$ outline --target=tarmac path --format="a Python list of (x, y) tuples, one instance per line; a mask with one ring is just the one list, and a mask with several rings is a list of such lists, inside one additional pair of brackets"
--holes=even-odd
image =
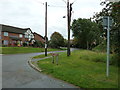
[(40, 54), (44, 54), (42, 53), (32, 53), (28, 54), (22, 54), (6, 55), (2, 55), (2, 88), (76, 88), (76, 86), (74, 86), (65, 82), (61, 80), (56, 79), (46, 75), (39, 72), (38, 72), (32, 68), (28, 65), (28, 60), (31, 59), (29, 58)]

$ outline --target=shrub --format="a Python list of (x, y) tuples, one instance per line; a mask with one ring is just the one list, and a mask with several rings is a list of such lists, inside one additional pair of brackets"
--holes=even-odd
[(40, 41), (36, 41), (33, 46), (36, 47), (44, 47), (44, 44)]
[[(106, 63), (107, 59), (106, 53), (97, 52), (89, 51), (82, 51), (84, 52), (80, 53), (80, 59), (86, 60), (90, 60), (96, 62), (101, 62)], [(110, 65), (114, 65), (117, 66), (118, 64), (118, 55), (112, 54), (110, 54)]]
[(27, 43), (23, 43), (24, 48), (26, 45), (27, 47)]

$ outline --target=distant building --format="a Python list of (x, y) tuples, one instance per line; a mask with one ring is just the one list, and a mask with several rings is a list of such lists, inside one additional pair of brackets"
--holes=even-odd
[(9, 46), (23, 46), (23, 43), (26, 43), (28, 45), (32, 43), (32, 40), (34, 40), (34, 36), (30, 28), (23, 28), (25, 29), (16, 27), (6, 25), (0, 24), (0, 31), (1, 29), (0, 36), (0, 42), (2, 45)]
[(33, 33), (34, 35), (34, 40), (38, 42), (42, 42), (44, 45), (45, 41), (44, 37), (39, 34), (35, 32)]

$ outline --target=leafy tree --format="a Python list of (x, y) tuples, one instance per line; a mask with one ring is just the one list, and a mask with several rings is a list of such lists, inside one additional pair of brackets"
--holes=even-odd
[[(113, 18), (114, 22), (111, 28), (110, 33), (110, 40), (111, 38), (110, 43), (111, 41), (110, 45), (112, 49), (112, 52), (119, 53), (120, 51), (120, 47), (119, 49), (120, 43), (120, 1), (118, 2), (113, 3), (111, 2), (101, 2), (101, 5), (105, 5), (105, 6), (102, 10), (101, 12), (95, 14), (93, 18), (94, 18), (97, 23), (101, 24), (102, 27), (102, 17), (105, 16), (111, 16)], [(105, 29), (104, 31), (103, 29), (103, 33), (106, 33)]]
[(36, 47), (44, 47), (44, 44), (40, 41), (35, 41), (33, 46)]
[(74, 43), (76, 47), (86, 49), (90, 49), (99, 43), (100, 33), (100, 31), (98, 25), (94, 22), (89, 19), (83, 19), (79, 18), (78, 20), (74, 20), (72, 24), (72, 28), (74, 39)]
[(66, 39), (64, 39), (64, 47), (67, 47), (68, 43), (68, 40)]
[[(114, 61), (119, 67), (120, 65), (118, 63), (120, 59), (120, 1), (118, 2), (113, 3), (109, 2), (102, 2), (101, 5), (105, 5), (105, 9), (104, 7), (101, 12), (95, 14), (93, 18), (97, 21), (95, 22), (102, 24), (102, 17), (105, 16), (111, 16), (113, 18), (114, 22), (111, 28), (110, 33), (110, 46), (111, 48), (110, 49), (112, 53), (115, 53), (114, 57)], [(105, 31), (104, 29), (103, 33), (104, 33), (108, 30)]]
[(50, 42), (50, 46), (53, 48), (60, 48), (60, 46), (64, 46), (64, 39), (63, 37), (60, 33), (56, 32), (55, 32), (51, 35), (50, 40), (51, 38)]

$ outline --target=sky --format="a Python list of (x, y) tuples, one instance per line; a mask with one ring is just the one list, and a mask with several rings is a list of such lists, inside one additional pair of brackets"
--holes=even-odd
[[(67, 16), (67, 4), (65, 3), (67, 0), (0, 0), (0, 24), (3, 24), (17, 27), (22, 28), (31, 28), (32, 31), (37, 33), (43, 36), (45, 36), (45, 7), (44, 3), (47, 1), (48, 5), (48, 25), (47, 23), (48, 29), (47, 27), (48, 33), (47, 33), (49, 40), (51, 35), (51, 34), (55, 32), (55, 31), (61, 33), (63, 37), (67, 39), (67, 18), (63, 18), (63, 16)], [(95, 12), (99, 12), (101, 11), (103, 7), (100, 4), (101, 0), (69, 0), (71, 4), (73, 2), (74, 2), (73, 6), (72, 19), (84, 18), (88, 18), (92, 17), (95, 13)], [(71, 33), (71, 39), (72, 37), (72, 31)]]

